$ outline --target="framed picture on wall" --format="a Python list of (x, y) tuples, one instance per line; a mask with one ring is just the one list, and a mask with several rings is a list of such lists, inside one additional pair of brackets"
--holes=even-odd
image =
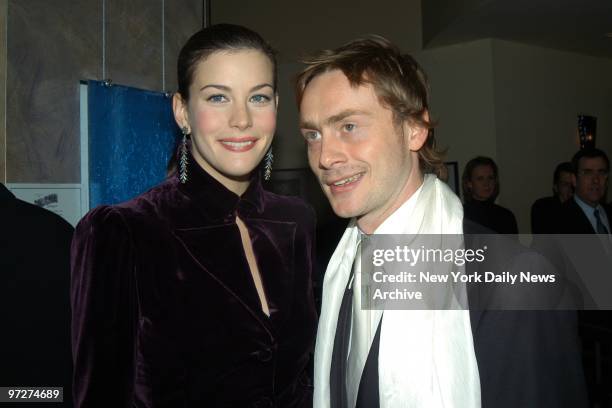
[(460, 197), (460, 187), (458, 169), (458, 162), (455, 161), (451, 162), (444, 162), (447, 170), (447, 183), (456, 194)]

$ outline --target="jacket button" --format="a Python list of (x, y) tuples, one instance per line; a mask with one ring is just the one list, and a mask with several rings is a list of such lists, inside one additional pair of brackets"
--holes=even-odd
[(262, 362), (266, 362), (271, 360), (273, 356), (273, 351), (269, 348), (265, 348), (257, 352), (257, 356), (258, 360)]
[(263, 397), (256, 401), (254, 402), (252, 406), (254, 408), (270, 408), (274, 407), (273, 401), (269, 398), (267, 397)]

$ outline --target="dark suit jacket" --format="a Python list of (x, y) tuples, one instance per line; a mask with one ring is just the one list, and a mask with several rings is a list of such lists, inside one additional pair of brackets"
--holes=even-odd
[[(577, 327), (577, 317), (574, 311), (484, 310), (470, 310), (470, 316), (481, 385), (481, 399), (483, 408), (540, 407), (587, 407), (587, 402), (584, 374), (582, 369)], [(477, 234), (491, 234), (489, 230), (464, 218), (464, 232), (466, 236), (466, 248), (477, 248), (482, 247)], [(510, 248), (505, 242), (501, 256), (513, 257), (524, 255), (526, 250), (519, 245)], [(474, 270), (482, 270), (478, 264)], [(472, 298), (470, 304), (472, 309)]]
[(556, 196), (551, 196), (538, 199), (533, 204), (531, 208), (531, 230), (532, 234), (551, 234), (557, 231), (560, 221), (561, 223), (560, 214), (562, 204)]
[(73, 229), (70, 224), (54, 213), (17, 199), (4, 185), (0, 183), (0, 310), (2, 326), (0, 338), (0, 386), (53, 386), (64, 387), (64, 407), (70, 407), (71, 381), (69, 279), (69, 250)]
[[(584, 212), (573, 198), (562, 205), (561, 212), (561, 219), (558, 227), (556, 231), (558, 233), (571, 234), (593, 234), (596, 232)], [(602, 205), (605, 211), (609, 222), (612, 222), (612, 211), (608, 205)]]
[[(610, 311), (582, 310), (578, 315), (580, 335), (582, 339), (585, 372), (587, 377), (590, 399), (593, 404), (602, 404), (609, 400), (609, 389), (608, 385), (612, 379), (612, 355), (610, 351), (610, 333), (612, 333), (612, 315)], [(562, 221), (559, 227), (559, 233), (570, 234), (595, 234), (596, 232), (584, 212), (573, 198), (562, 206)], [(612, 222), (612, 212), (609, 206), (602, 205), (610, 222)]]
[[(200, 168), (191, 157), (187, 183), (182, 184), (174, 177), (138, 197), (123, 204), (99, 207), (91, 211), (78, 225), (73, 243), (72, 265), (73, 347), (75, 363), (75, 405), (79, 407), (121, 407), (128, 406), (167, 407), (242, 407), (259, 406), (306, 407), (312, 404), (312, 392), (306, 370), (315, 338), (316, 316), (311, 283), (313, 265), (314, 213), (300, 199), (280, 196), (264, 191), (257, 175), (243, 195), (238, 197)], [(236, 221), (237, 214), (247, 226), (271, 313), (270, 318), (264, 314), (245, 255)]]
[[(575, 312), (540, 311), (478, 310), (471, 310), (470, 315), (475, 351), (481, 385), (481, 396), (482, 408), (565, 408), (582, 408), (587, 406), (584, 375), (581, 364)], [(378, 397), (378, 366), (374, 358), (378, 353), (379, 339), (376, 335), (369, 353), (359, 389), (359, 400), (369, 401), (358, 407), (373, 408)], [(492, 234), (490, 230), (464, 218), (464, 233), (469, 234)], [(466, 248), (478, 248), (482, 246), (477, 235), (466, 235)]]

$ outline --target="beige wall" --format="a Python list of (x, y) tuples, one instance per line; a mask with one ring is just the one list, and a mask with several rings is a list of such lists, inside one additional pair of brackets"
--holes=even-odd
[(495, 136), (495, 119), (493, 69), (491, 55), (492, 45), (490, 40), (480, 40), (478, 41), (423, 51), (414, 55), (429, 76), (431, 91), (431, 112), (433, 119), (437, 122), (436, 137), (440, 147), (447, 148), (447, 161), (458, 161), (459, 178), (467, 161), (477, 155), (497, 156), (497, 140)]
[(472, 42), (422, 51), (415, 55), (430, 76), (433, 114), (438, 121), (437, 136), (442, 146), (448, 147), (448, 161), (458, 161), (460, 173), (469, 159), (477, 155), (486, 155), (496, 159), (500, 169), (501, 193), (497, 201), (515, 212), (521, 233), (530, 231), (530, 207), (535, 199), (551, 194), (551, 182), (553, 169), (559, 162), (569, 160), (578, 148), (576, 132), (578, 114), (589, 114), (597, 117), (597, 145), (612, 155), (612, 59), (601, 58), (493, 39)]
[(569, 160), (579, 147), (576, 134), (577, 114), (589, 114), (597, 117), (597, 146), (612, 155), (612, 59), (593, 57), (499, 40), (493, 40), (494, 97), (497, 144), (497, 158), (501, 173), (502, 193), (500, 201), (515, 212), (521, 232), (529, 232), (530, 206), (536, 198), (551, 194), (551, 182), (553, 170), (557, 163)]
[[(161, 91), (165, 77), (166, 90), (174, 90), (176, 86), (175, 66), (179, 48), (189, 35), (201, 27), (201, 0), (172, 1), (166, 0), (162, 11), (162, 0), (8, 0), (8, 66), (7, 97), (10, 102), (7, 107), (7, 171), (6, 178), (8, 182), (80, 182), (79, 149), (79, 81), (83, 79), (112, 79), (114, 83)], [(103, 43), (103, 3), (105, 7), (105, 40)], [(165, 74), (162, 68), (162, 47), (165, 51)], [(162, 12), (165, 20), (165, 33), (162, 32)], [(102, 44), (106, 50), (103, 64)]]

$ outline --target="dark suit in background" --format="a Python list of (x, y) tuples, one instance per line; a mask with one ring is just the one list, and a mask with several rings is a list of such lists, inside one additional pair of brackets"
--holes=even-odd
[(0, 311), (2, 323), (2, 335), (0, 339), (0, 386), (49, 386), (64, 387), (64, 407), (71, 407), (71, 371), (69, 285), (70, 281), (69, 252), (73, 229), (71, 225), (54, 213), (17, 199), (4, 185), (0, 183)]
[[(587, 406), (584, 374), (581, 365), (576, 311), (518, 310), (486, 310), (489, 306), (482, 295), (472, 291), (474, 285), (468, 285), (468, 295), (470, 307), (470, 317), (481, 386), (481, 398), (482, 408), (513, 408), (568, 407), (575, 408)], [(493, 245), (497, 242), (481, 234), (494, 234), (491, 230), (464, 218), (465, 247), (475, 249)], [(518, 245), (509, 244), (510, 240), (502, 238), (503, 248), (498, 248), (498, 256), (510, 259), (532, 252)], [(466, 270), (498, 270), (495, 260), (492, 264), (466, 263)], [(490, 284), (483, 284), (484, 291), (490, 290)], [(532, 271), (537, 273), (539, 268)]]
[[(470, 307), (470, 319), (481, 386), (481, 408), (585, 408), (587, 404), (584, 375), (580, 359), (580, 350), (577, 334), (577, 320), (575, 311), (485, 310), (487, 306), (471, 298), (479, 293), (468, 288), (468, 295)], [(378, 369), (379, 331), (372, 344), (361, 379), (356, 408), (374, 408), (379, 406)], [(495, 234), (491, 230), (464, 218), (465, 248), (478, 249), (486, 243), (490, 245), (492, 241), (482, 234)], [(506, 244), (500, 254), (505, 257), (521, 256), (530, 251), (517, 245), (511, 247)], [(475, 262), (466, 264), (466, 270), (491, 270)], [(487, 285), (482, 289), (487, 290)]]
[[(558, 228), (560, 220), (560, 215), (562, 204), (560, 200), (555, 195), (554, 196), (541, 198), (535, 201), (531, 208), (531, 230), (533, 234), (547, 234), (554, 233)], [(574, 201), (570, 199), (569, 201)]]
[(492, 201), (480, 201), (472, 199), (464, 204), (464, 218), (487, 228), (499, 234), (518, 234), (518, 228), (515, 216), (510, 210), (496, 204)]
[[(582, 342), (583, 365), (592, 406), (612, 407), (612, 393), (609, 386), (612, 381), (612, 315), (610, 311), (583, 310), (578, 312), (579, 331)], [(596, 232), (582, 209), (573, 198), (562, 205), (561, 214), (561, 221), (557, 232), (568, 234), (595, 234)], [(607, 216), (608, 220), (612, 220), (612, 212), (609, 206), (602, 204)]]
[[(560, 217), (561, 221), (555, 230), (556, 232), (568, 234), (595, 234), (596, 232), (584, 212), (573, 198), (564, 203), (561, 207)], [(610, 207), (602, 204), (607, 216), (608, 220), (612, 220), (612, 211)]]

